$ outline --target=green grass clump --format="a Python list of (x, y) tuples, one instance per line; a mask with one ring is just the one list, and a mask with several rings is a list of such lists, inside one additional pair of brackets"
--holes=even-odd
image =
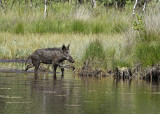
[(142, 66), (148, 66), (153, 65), (159, 62), (160, 60), (160, 43), (151, 45), (147, 45), (146, 43), (143, 43), (139, 44), (136, 48), (135, 54), (137, 61), (138, 61), (144, 65)]
[(126, 31), (128, 27), (125, 23), (118, 23), (114, 24), (114, 25), (112, 29), (112, 32), (115, 33), (120, 33)]
[[(130, 67), (131, 66), (129, 62), (127, 61), (119, 60), (114, 62), (114, 66), (124, 67)], [(114, 68), (115, 68), (116, 67), (114, 67)]]
[(104, 32), (106, 23), (95, 22), (97, 23), (94, 24), (93, 22), (91, 29), (92, 27), (92, 33), (96, 34), (99, 33), (104, 33), (105, 31)]
[(85, 52), (84, 57), (85, 61), (87, 59), (104, 59), (105, 57), (105, 53), (102, 43), (98, 40), (94, 40), (96, 41), (91, 42), (87, 48)]
[(14, 32), (17, 34), (24, 34), (24, 26), (22, 22), (21, 22), (17, 23), (17, 24), (14, 29)]
[(78, 33), (84, 33), (88, 32), (87, 27), (88, 24), (81, 20), (74, 20), (72, 23), (72, 28), (73, 32)]
[[(54, 24), (49, 21), (40, 21), (36, 23), (35, 26), (34, 28), (33, 26), (34, 30), (30, 32), (32, 32), (34, 31), (36, 33), (42, 33), (51, 32), (52, 34), (53, 30), (53, 27), (55, 27), (51, 25)], [(50, 23), (50, 24), (49, 25), (49, 23)]]

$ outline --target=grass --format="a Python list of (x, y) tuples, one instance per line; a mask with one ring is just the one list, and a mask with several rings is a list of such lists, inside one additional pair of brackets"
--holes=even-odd
[(24, 34), (24, 27), (23, 23), (19, 22), (19, 24), (18, 22), (14, 29), (14, 32), (17, 34)]
[(160, 61), (160, 45), (160, 33), (159, 29), (160, 23), (160, 15), (157, 11), (152, 9), (147, 13), (143, 15), (143, 20), (144, 31), (137, 31), (133, 29), (133, 24), (134, 20), (137, 21), (135, 17), (131, 16), (132, 12), (130, 8), (126, 9), (126, 11), (117, 11), (114, 9), (110, 9), (106, 12), (105, 8), (101, 7), (97, 7), (96, 9), (92, 10), (87, 6), (83, 6), (79, 8), (75, 11), (73, 7), (67, 4), (58, 3), (57, 5), (48, 6), (48, 16), (44, 21), (43, 14), (43, 10), (44, 10), (42, 6), (37, 6), (37, 8), (28, 9), (24, 10), (23, 6), (18, 8), (14, 7), (14, 10), (9, 10), (1, 11), (0, 20), (0, 51), (1, 59), (21, 58), (25, 58), (37, 49), (42, 48), (55, 47), (55, 46), (59, 47), (63, 44), (71, 44), (71, 54), (76, 61), (76, 65), (81, 65), (83, 61), (89, 58), (99, 60), (103, 60), (103, 67), (108, 69), (112, 69), (116, 66), (126, 67), (131, 67), (138, 63), (141, 63), (145, 66), (156, 64)]
[(139, 45), (135, 50), (136, 50), (135, 53), (136, 55), (134, 56), (136, 56), (138, 61), (140, 61), (143, 65), (144, 66), (151, 66), (155, 64), (159, 63), (160, 59), (160, 46), (159, 42), (158, 44), (147, 45), (144, 43), (140, 44)]
[(28, 33), (57, 33), (63, 34), (66, 33), (72, 33), (93, 34), (97, 34), (101, 33), (106, 34), (118, 33), (126, 31), (130, 24), (131, 19), (125, 12), (115, 11), (112, 9), (108, 12), (106, 12), (104, 7), (98, 7), (97, 9), (93, 10), (88, 7), (90, 6), (83, 6), (77, 9), (76, 13), (74, 8), (66, 3), (59, 3), (57, 4), (52, 6), (48, 6), (48, 15), (46, 19), (44, 21), (43, 12), (44, 9), (43, 6), (38, 6), (35, 8), (26, 8), (23, 6), (19, 7), (15, 7), (14, 6), (12, 10), (9, 9), (4, 11), (3, 10), (1, 11), (0, 20), (0, 32), (10, 32), (16, 34), (23, 33), (21, 34)]
[(96, 59), (104, 59), (105, 57), (105, 53), (102, 43), (98, 40), (94, 40), (96, 41), (91, 42), (86, 49), (84, 56), (84, 59), (93, 59), (91, 60)]
[[(114, 48), (116, 49), (121, 45), (123, 44), (122, 36), (121, 34), (109, 35), (105, 36), (107, 35), (100, 34), (96, 35), (97, 34), (92, 35), (74, 34), (19, 34), (7, 33), (5, 32), (0, 34), (0, 46), (1, 44), (0, 51), (0, 55), (4, 55), (0, 57), (2, 58), (0, 59), (22, 58), (26, 58), (28, 56), (34, 51), (37, 49), (42, 48), (55, 47), (59, 47), (63, 45), (61, 44), (71, 44), (70, 50), (71, 52), (71, 54), (75, 60), (77, 64), (81, 64), (82, 61), (81, 61), (84, 56), (86, 52), (85, 51), (91, 43), (97, 40), (95, 39), (99, 39), (100, 42), (102, 42), (100, 46), (102, 45), (103, 47), (103, 51), (102, 50), (101, 53), (103, 58), (104, 57), (107, 55), (104, 53), (102, 52), (108, 49), (115, 47)], [(117, 56), (119, 50), (115, 50), (116, 52), (115, 56), (116, 55)], [(98, 57), (99, 52), (96, 54)]]

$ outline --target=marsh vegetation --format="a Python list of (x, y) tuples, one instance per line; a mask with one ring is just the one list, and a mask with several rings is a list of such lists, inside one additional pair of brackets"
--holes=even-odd
[(104, 6), (97, 1), (97, 8), (93, 8), (87, 4), (77, 5), (75, 10), (75, 6), (67, 2), (53, 2), (47, 5), (47, 15), (45, 19), (43, 15), (44, 11), (44, 3), (37, 5), (33, 3), (33, 7), (27, 6), (23, 2), (19, 6), (19, 2), (15, 2), (12, 7), (12, 3), (8, 3), (5, 8), (1, 9), (0, 22), (0, 59), (25, 58), (37, 49), (42, 48), (59, 47), (63, 44), (71, 44), (71, 54), (76, 61), (76, 66), (80, 66), (85, 60), (90, 59), (94, 59), (100, 63), (99, 67), (102, 67), (106, 69), (112, 69), (116, 66), (126, 67), (131, 67), (139, 63), (143, 64), (143, 66), (149, 66), (158, 63), (160, 60), (160, 29), (160, 17), (159, 10), (160, 8), (159, 3), (155, 3), (154, 1), (148, 5), (146, 13), (137, 12), (137, 15), (132, 15), (133, 6), (133, 2), (129, 2), (125, 5), (125, 9), (109, 8)]
[[(121, 114), (128, 113), (158, 113), (160, 109), (159, 101), (160, 89), (159, 83), (153, 83), (153, 80), (160, 81), (160, 12), (160, 6), (158, 0), (150, 2), (146, 8), (146, 12), (142, 12), (138, 7), (133, 14), (133, 0), (90, 0), (68, 0), (38, 0), (0, 0), (0, 67), (0, 113), (15, 114), (24, 112), (31, 113), (53, 113), (64, 114), (76, 113), (80, 114), (87, 113), (105, 114), (106, 113), (117, 113)], [(23, 60), (30, 56), (35, 50), (40, 49), (57, 47), (61, 47), (64, 43), (66, 45), (70, 44), (70, 53), (75, 61), (74, 66), (82, 72), (74, 72), (75, 74), (66, 71), (64, 76), (61, 77), (60, 68), (57, 72), (57, 79), (54, 78), (50, 71), (46, 72), (39, 72), (37, 76), (33, 74), (35, 70), (31, 70), (27, 73), (24, 73), (25, 66), (24, 65)], [(106, 71), (114, 72), (112, 71), (117, 68), (117, 76), (111, 77), (106, 75)], [(139, 77), (145, 78), (148, 82), (142, 80), (138, 80)], [(7, 63), (6, 60), (13, 60), (12, 63)], [(17, 63), (17, 58), (24, 59)], [(75, 76), (76, 73), (81, 75), (79, 77)], [(42, 64), (41, 68), (46, 67)]]

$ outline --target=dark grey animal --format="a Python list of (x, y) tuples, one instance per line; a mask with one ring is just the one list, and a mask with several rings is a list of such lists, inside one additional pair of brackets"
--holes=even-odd
[(24, 70), (26, 71), (30, 68), (35, 67), (34, 72), (36, 76), (37, 74), (37, 72), (40, 65), (40, 63), (48, 64), (52, 64), (53, 72), (54, 77), (56, 77), (56, 70), (58, 66), (60, 67), (62, 72), (62, 77), (64, 74), (64, 69), (62, 65), (59, 63), (61, 63), (65, 60), (70, 61), (68, 62), (74, 63), (74, 61), (70, 54), (69, 49), (69, 47), (70, 45), (67, 46), (67, 48), (64, 44), (62, 47), (58, 48), (54, 47), (56, 48), (54, 48), (38, 49), (34, 52), (27, 58), (26, 62), (26, 64), (28, 60), (31, 59), (32, 63), (32, 64), (27, 65), (26, 69)]

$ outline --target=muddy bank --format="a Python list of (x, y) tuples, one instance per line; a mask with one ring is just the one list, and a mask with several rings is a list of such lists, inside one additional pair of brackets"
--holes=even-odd
[(115, 69), (111, 70), (104, 70), (101, 68), (94, 67), (93, 62), (94, 64), (94, 61), (88, 60), (86, 60), (81, 68), (77, 68), (76, 71), (77, 75), (83, 77), (83, 76), (94, 77), (101, 77), (112, 76), (117, 79), (131, 79), (135, 78), (142, 79), (148, 81), (159, 81), (160, 79), (160, 64), (158, 64), (148, 67), (144, 67), (140, 64), (134, 65), (136, 66), (132, 68), (124, 67), (118, 67), (118, 65)]
[(142, 79), (148, 81), (160, 81), (160, 64), (158, 64), (148, 67), (144, 67), (140, 64), (138, 64), (133, 68), (129, 68), (125, 67), (119, 68), (121, 67), (116, 67), (114, 74), (114, 77), (120, 79), (126, 79), (137, 78)]
[(85, 61), (82, 67), (77, 69), (76, 68), (76, 72), (78, 76), (82, 76), (83, 78), (83, 76), (96, 77), (106, 77), (107, 76), (107, 72), (106, 72), (101, 68), (94, 67), (93, 63), (95, 63), (91, 60), (86, 60), (88, 61)]

